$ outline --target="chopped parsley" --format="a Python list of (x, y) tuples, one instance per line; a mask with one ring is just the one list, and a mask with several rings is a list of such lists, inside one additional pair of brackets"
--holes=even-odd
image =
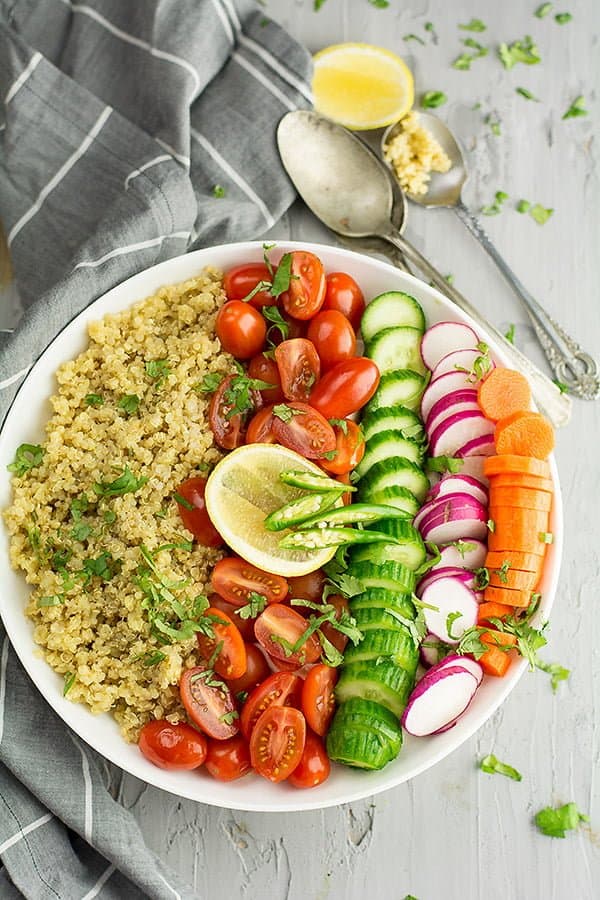
[(231, 376), (228, 384), (223, 394), (223, 401), (227, 408), (225, 415), (225, 419), (230, 419), (237, 415), (243, 415), (255, 409), (256, 403), (252, 392), (257, 391), (271, 389), (274, 384), (257, 379), (249, 378), (242, 368), (239, 373)]
[(279, 404), (273, 407), (272, 415), (284, 422), (289, 422), (295, 416), (305, 414), (303, 410), (294, 409), (286, 404)]
[(534, 95), (528, 89), (521, 87), (516, 87), (515, 90), (518, 94), (528, 100), (536, 102), (540, 102), (538, 98)]
[(390, 4), (388, 0), (367, 0), (371, 5), (377, 8), (382, 9), (388, 8)]
[(100, 497), (111, 497), (122, 496), (128, 493), (135, 493), (149, 481), (147, 477), (136, 478), (131, 471), (128, 466), (125, 466), (123, 473), (111, 482), (102, 481), (94, 483), (93, 488), (94, 492)]
[(437, 108), (443, 105), (447, 102), (447, 97), (445, 93), (441, 91), (429, 91), (422, 95), (421, 106), (426, 109), (430, 109)]
[(155, 387), (158, 389), (163, 385), (171, 373), (168, 359), (149, 360), (145, 364), (145, 369), (146, 373), (155, 383)]
[(426, 467), (429, 471), (441, 473), (447, 473), (456, 474), (460, 472), (464, 463), (463, 459), (444, 456), (440, 456), (436, 457), (428, 457), (426, 461)]
[(153, 667), (161, 662), (166, 659), (166, 654), (161, 651), (156, 651), (153, 653), (149, 652), (142, 657), (142, 662), (145, 667)]
[(549, 2), (545, 2), (538, 7), (535, 11), (534, 15), (538, 18), (543, 18), (547, 16), (551, 11), (553, 7), (553, 4)]
[(106, 524), (110, 524), (114, 523), (116, 519), (116, 513), (112, 510), (105, 510), (103, 513), (103, 518)]
[(70, 532), (70, 536), (75, 540), (81, 542), (85, 541), (93, 533), (93, 529), (89, 525), (81, 521), (76, 523), (73, 527)]
[(508, 583), (508, 571), (511, 567), (511, 564), (509, 560), (503, 560), (500, 568), (495, 570), (494, 571), (501, 583), (506, 584)]
[(461, 539), (455, 541), (448, 545), (454, 547), (464, 560), (467, 552), (471, 552), (477, 548), (477, 544), (472, 542), (468, 542)]
[(191, 512), (194, 508), (193, 504), (191, 503), (179, 493), (175, 492), (172, 496), (175, 501), (181, 506), (187, 510)]
[(488, 54), (488, 48), (484, 46), (473, 38), (467, 38), (463, 40), (463, 44), (468, 47), (475, 50), (475, 53), (470, 53), (464, 52), (453, 61), (452, 67), (459, 70), (469, 70), (473, 61)]
[(557, 379), (554, 379), (553, 382), (557, 387), (559, 390), (560, 394), (567, 393), (569, 390), (569, 386), (563, 382)]
[(271, 331), (278, 331), (284, 341), (289, 335), (289, 324), (283, 317), (276, 305), (268, 305), (261, 308), (262, 315), (270, 324), (268, 328), (266, 337), (269, 343), (273, 343), (271, 336)]
[(480, 33), (486, 30), (486, 26), (481, 19), (472, 18), (469, 23), (465, 24), (459, 24), (457, 28), (467, 31), (478, 32)]
[(203, 377), (202, 381), (195, 385), (194, 390), (201, 392), (212, 393), (217, 389), (223, 380), (224, 376), (218, 373), (209, 373)]
[(493, 203), (483, 207), (481, 209), (482, 214), (490, 216), (499, 214), (502, 208), (502, 204), (507, 200), (509, 195), (503, 191), (496, 191)]
[(239, 714), (236, 709), (232, 709), (219, 717), (219, 721), (227, 725), (232, 725), (235, 720), (239, 718)]
[(529, 213), (534, 220), (540, 225), (545, 224), (552, 215), (554, 211), (553, 208), (544, 208), (540, 203), (536, 203), (529, 209)]
[(89, 558), (84, 561), (81, 571), (84, 583), (87, 584), (94, 577), (98, 577), (101, 581), (106, 582), (110, 581), (117, 574), (121, 571), (122, 563), (121, 559), (114, 559), (111, 553), (105, 551), (95, 558)]
[(514, 323), (511, 323), (505, 333), (505, 337), (508, 342), (514, 345), (515, 337), (515, 329), (516, 327)]
[(226, 197), (226, 191), (224, 187), (219, 184), (215, 184), (212, 190), (213, 197), (220, 199)]
[(326, 1), (327, 0), (314, 0), (313, 5), (313, 9), (315, 12), (319, 11)]
[(257, 593), (258, 592), (250, 592), (248, 596), (248, 602), (243, 606), (235, 610), (235, 613), (245, 620), (252, 618), (256, 618), (259, 614), (263, 612), (267, 605), (267, 600), (265, 596)]
[(573, 101), (567, 111), (563, 114), (562, 119), (565, 120), (571, 118), (579, 117), (588, 115), (588, 112), (585, 108), (585, 102), (584, 98), (581, 94)]
[(140, 402), (140, 398), (135, 394), (129, 394), (122, 397), (118, 404), (118, 408), (124, 411), (128, 415), (132, 415), (137, 412)]
[(573, 18), (572, 14), (567, 12), (563, 13), (559, 13), (554, 16), (555, 21), (561, 25), (571, 22)]
[(76, 679), (76, 673), (70, 672), (65, 673), (64, 677), (63, 696), (66, 696), (73, 686)]
[(332, 427), (338, 427), (342, 432), (346, 437), (348, 433), (348, 422), (344, 419), (335, 418), (331, 418), (328, 420)]
[(513, 767), (498, 760), (493, 754), (489, 754), (480, 761), (480, 769), (484, 772), (490, 774), (500, 774), (517, 781), (522, 781), (522, 775)]
[(287, 253), (282, 256), (273, 278), (273, 282), (271, 286), (270, 291), (274, 297), (279, 297), (280, 294), (288, 290), (290, 286), (290, 282), (292, 278), (296, 277), (291, 274), (292, 258), (292, 253)]
[(39, 445), (24, 443), (17, 448), (13, 462), (7, 466), (7, 470), (18, 476), (22, 476), (26, 472), (39, 466), (42, 462), (46, 450)]
[(445, 625), (447, 633), (452, 640), (456, 640), (457, 638), (452, 632), (452, 628), (456, 620), (462, 618), (462, 613), (459, 611), (455, 611), (448, 614)]
[(516, 208), (517, 212), (523, 214), (528, 212), (531, 206), (530, 201), (522, 199), (517, 203)]
[(84, 397), (84, 403), (88, 406), (95, 408), (101, 407), (104, 403), (104, 399), (102, 395), (94, 393), (90, 393)]
[(490, 576), (488, 568), (484, 567), (481, 567), (474, 570), (474, 579), (475, 589), (479, 591), (485, 590), (488, 586), (490, 582)]
[(508, 70), (518, 63), (530, 65), (541, 62), (541, 58), (538, 48), (529, 35), (527, 35), (521, 40), (515, 40), (510, 45), (504, 42), (499, 45), (498, 52), (499, 57), (505, 68)]
[(535, 824), (542, 834), (552, 837), (564, 838), (567, 831), (576, 830), (579, 826), (581, 822), (589, 822), (589, 817), (581, 813), (574, 801), (559, 807), (547, 807), (539, 811), (535, 816)]
[(411, 41), (416, 41), (424, 46), (425, 42), (421, 37), (413, 33), (410, 33), (403, 36), (403, 40), (406, 42)]
[(470, 369), (461, 366), (455, 365), (455, 369), (466, 373), (468, 377), (467, 380), (473, 383), (479, 381), (490, 371), (492, 363), (489, 354), (489, 346), (484, 342), (480, 341), (475, 348), (481, 353), (474, 360)]

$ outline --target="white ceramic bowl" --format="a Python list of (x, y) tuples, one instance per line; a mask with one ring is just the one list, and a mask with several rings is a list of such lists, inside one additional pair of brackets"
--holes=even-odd
[[(8, 534), (0, 525), (0, 611), (10, 639), (27, 672), (50, 705), (75, 732), (102, 755), (140, 779), (179, 796), (221, 807), (261, 811), (293, 811), (328, 807), (370, 796), (399, 784), (428, 769), (458, 747), (486, 721), (509, 694), (527, 667), (524, 660), (514, 662), (504, 679), (486, 678), (467, 712), (451, 731), (425, 739), (406, 736), (400, 756), (379, 772), (367, 773), (336, 765), (326, 783), (312, 790), (299, 790), (285, 784), (274, 785), (253, 774), (233, 783), (219, 783), (202, 771), (172, 772), (155, 767), (143, 757), (136, 745), (126, 744), (110, 714), (93, 715), (85, 706), (71, 702), (62, 696), (63, 679), (52, 672), (46, 662), (35, 656), (32, 624), (23, 613), (29, 589), (22, 575), (13, 571), (8, 560)], [(12, 461), (16, 447), (25, 442), (41, 442), (49, 413), (48, 398), (55, 390), (54, 372), (61, 363), (77, 356), (87, 345), (87, 323), (125, 308), (140, 299), (153, 294), (159, 287), (192, 277), (208, 264), (225, 269), (244, 262), (262, 259), (262, 243), (246, 242), (200, 250), (162, 263), (123, 282), (83, 311), (61, 331), (39, 358), (24, 381), (5, 420), (0, 435), (0, 472)], [(429, 285), (387, 264), (341, 248), (283, 241), (277, 245), (279, 250), (308, 249), (319, 255), (328, 271), (345, 271), (354, 276), (368, 299), (386, 290), (403, 290), (415, 296), (423, 306), (429, 324), (445, 320), (463, 321), (471, 325), (488, 344), (497, 362), (503, 363), (502, 352), (491, 336), (484, 334), (470, 319)], [(547, 618), (556, 592), (562, 548), (563, 530), (561, 496), (554, 459), (551, 463), (555, 494), (551, 525), (555, 543), (549, 547), (541, 586), (543, 619)], [(10, 479), (5, 475), (0, 486), (0, 508), (4, 508), (10, 503)]]

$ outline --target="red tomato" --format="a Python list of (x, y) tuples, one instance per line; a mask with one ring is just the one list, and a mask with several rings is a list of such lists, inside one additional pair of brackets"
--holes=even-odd
[(242, 708), (240, 723), (240, 728), (243, 735), (248, 739), (258, 719), (267, 708), (273, 705), (282, 706), (299, 706), (302, 683), (302, 679), (295, 674), (288, 672), (276, 672), (269, 676), (250, 693)]
[(274, 404), (270, 404), (255, 414), (249, 423), (246, 435), (246, 443), (276, 443), (276, 438), (273, 429), (273, 414)]
[[(327, 638), (340, 653), (342, 654), (349, 640), (348, 636), (339, 631), (330, 622), (325, 622), (321, 627), (321, 631), (326, 639)], [(348, 612), (349, 608), (347, 599), (341, 595), (331, 595), (327, 597), (326, 604), (332, 605), (336, 610), (336, 620), (340, 618), (342, 611)], [(318, 616), (318, 610), (314, 613)]]
[(288, 448), (294, 450), (306, 458), (317, 459), (335, 450), (336, 444), (335, 434), (331, 425), (323, 416), (309, 405), (299, 402), (292, 402), (287, 405), (288, 409), (297, 411), (296, 415), (292, 413), (287, 421), (283, 421), (279, 416), (274, 416), (273, 423), (273, 430), (279, 443)]
[(263, 354), (259, 354), (251, 359), (248, 368), (248, 374), (250, 378), (257, 379), (273, 385), (273, 389), (264, 389), (260, 391), (263, 401), (267, 404), (274, 404), (280, 402), (284, 396), (281, 387), (281, 383), (278, 366), (274, 359), (270, 359)]
[(212, 777), (221, 781), (231, 781), (239, 778), (251, 771), (251, 764), (248, 744), (242, 736), (238, 734), (224, 741), (209, 740), (206, 758), (205, 767)]
[(329, 777), (331, 765), (322, 740), (307, 729), (304, 748), (300, 761), (289, 776), (288, 780), (295, 788), (309, 788), (317, 786), (324, 782)]
[[(242, 300), (250, 294), (260, 281), (271, 283), (273, 277), (265, 263), (249, 263), (237, 266), (227, 271), (224, 276), (223, 284), (228, 300)], [(248, 302), (257, 307), (276, 304), (276, 298), (265, 289), (255, 294)]]
[(230, 738), (239, 731), (234, 698), (228, 686), (215, 676), (214, 672), (203, 667), (194, 667), (185, 670), (182, 674), (179, 687), (182, 702), (190, 719), (209, 736), (219, 740)]
[(219, 547), (223, 545), (224, 541), (214, 527), (207, 513), (204, 498), (206, 479), (199, 477), (192, 477), (178, 486), (176, 493), (185, 499), (193, 508), (188, 509), (178, 501), (178, 510), (184, 525), (194, 536), (201, 545), (212, 547)]
[(274, 783), (285, 780), (294, 770), (301, 760), (306, 736), (306, 726), (304, 717), (300, 711), (291, 707), (271, 706), (259, 718), (252, 732), (250, 740), (250, 757), (252, 765), (256, 772)]
[[(228, 392), (236, 376), (226, 376), (212, 396), (209, 407), (209, 421), (216, 443), (223, 449), (230, 450), (240, 446), (244, 443), (245, 419), (241, 414), (230, 415), (233, 403)], [(262, 399), (258, 391), (251, 391), (251, 396), (256, 410), (262, 406)]]
[(318, 664), (311, 668), (303, 684), (301, 700), (301, 707), (308, 724), (316, 734), (322, 736), (326, 734), (335, 710), (335, 703), (334, 688), (338, 678), (338, 670), (324, 664)]
[(211, 626), (214, 637), (212, 637), (197, 631), (197, 642), (200, 653), (207, 664), (220, 644), (220, 649), (212, 665), (215, 672), (223, 678), (232, 679), (240, 678), (246, 672), (247, 662), (245, 645), (241, 634), (232, 618), (219, 609), (210, 607), (205, 611), (204, 616)]
[(293, 339), (306, 336), (307, 327), (306, 322), (295, 319), (288, 315), (283, 311), (282, 317), (287, 327), (284, 334), (276, 323), (270, 323), (268, 330), (268, 335), (269, 341), (276, 345), (280, 344), (284, 340)]
[(172, 724), (166, 720), (154, 720), (145, 724), (141, 730), (138, 743), (141, 751), (152, 763), (164, 769), (177, 770), (190, 770), (202, 765), (205, 760), (207, 752), (207, 742), (205, 737), (189, 725), (184, 723)]
[(248, 359), (259, 353), (263, 348), (266, 337), (266, 322), (262, 315), (253, 307), (247, 303), (240, 300), (231, 300), (224, 304), (219, 311), (215, 323), (215, 330), (223, 349), (238, 359)]
[[(311, 634), (298, 650), (290, 653), (288, 645), (293, 645), (302, 638), (308, 627), (306, 620), (298, 613), (289, 607), (282, 604), (270, 604), (258, 617), (255, 623), (255, 633), (257, 641), (268, 654), (277, 660), (302, 665), (315, 662), (319, 658), (321, 651), (319, 641), (315, 634)], [(282, 639), (287, 643), (283, 646), (273, 638)]]
[(320, 377), (320, 362), (315, 347), (310, 341), (303, 338), (297, 338), (284, 341), (278, 345), (275, 351), (275, 358), (279, 371), (282, 390), (286, 399), (292, 401), (308, 401), (312, 389)]
[[(349, 473), (345, 473), (336, 477), (337, 481), (343, 484), (350, 485), (351, 483)], [(343, 506), (346, 506), (352, 503), (352, 492), (347, 492), (342, 495)]]
[(326, 294), (323, 309), (339, 311), (349, 320), (354, 330), (358, 331), (366, 304), (363, 293), (354, 279), (345, 273), (337, 272), (328, 275), (326, 279)]
[[(302, 599), (317, 603), (321, 602), (326, 576), (322, 569), (319, 569), (302, 576), (293, 577), (288, 579), (289, 589), (289, 598)], [(302, 608), (298, 606), (297, 611), (300, 612)]]
[(280, 576), (264, 572), (237, 557), (225, 557), (216, 564), (212, 572), (211, 581), (213, 589), (229, 602), (238, 607), (245, 605), (248, 601), (250, 593), (256, 593), (265, 597), (268, 603), (273, 603), (284, 599), (288, 592), (288, 585), (286, 580)]
[(219, 594), (213, 592), (208, 595), (210, 606), (228, 615), (234, 621), (244, 640), (253, 642), (255, 640), (254, 631), (254, 623), (255, 619), (244, 619), (240, 616), (236, 614), (237, 607), (223, 599)]
[(341, 312), (334, 310), (323, 310), (314, 317), (310, 322), (307, 334), (308, 340), (313, 343), (320, 359), (322, 370), (326, 371), (340, 362), (354, 357), (356, 348), (356, 338), (354, 330), (348, 319)]
[(263, 653), (255, 644), (247, 643), (245, 647), (247, 661), (246, 670), (244, 674), (234, 679), (228, 678), (228, 685), (236, 697), (239, 692), (247, 692), (252, 690), (269, 676), (271, 671)]
[(307, 251), (293, 251), (292, 255), (291, 272), (292, 278), (287, 292), (281, 295), (281, 301), (286, 312), (297, 319), (304, 320), (312, 318), (322, 306), (325, 296), (326, 285), (324, 268), (318, 257)]
[(311, 395), (311, 403), (326, 419), (335, 418), (344, 418), (357, 411), (369, 401), (374, 394), (378, 386), (380, 378), (379, 370), (375, 363), (364, 357), (359, 357), (339, 363), (324, 375), (315, 387)]
[(324, 459), (320, 461), (321, 467), (332, 474), (343, 475), (353, 470), (361, 461), (365, 452), (365, 441), (361, 430), (352, 419), (344, 419), (345, 426), (333, 425), (336, 438), (336, 455), (330, 460)]

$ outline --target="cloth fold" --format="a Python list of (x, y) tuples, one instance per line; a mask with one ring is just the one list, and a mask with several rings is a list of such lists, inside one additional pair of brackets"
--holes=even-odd
[[(275, 142), (276, 124), (285, 112), (310, 102), (310, 57), (251, 0), (153, 0), (125, 3), (120, 0), (0, 0), (0, 96), (4, 99), (0, 129), (0, 216), (24, 313), (14, 333), (0, 333), (0, 421), (4, 416), (22, 380), (50, 339), (87, 305), (130, 275), (192, 248), (251, 238), (274, 224), (294, 199), (293, 189), (281, 166)], [(193, 898), (199, 896), (164, 866), (146, 846), (133, 816), (116, 801), (107, 762), (66, 728), (26, 675), (0, 625), (0, 825), (0, 896), (70, 900), (77, 898)]]

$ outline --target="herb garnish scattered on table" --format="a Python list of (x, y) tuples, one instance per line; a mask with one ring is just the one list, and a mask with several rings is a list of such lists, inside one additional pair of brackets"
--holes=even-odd
[(490, 774), (500, 774), (517, 781), (522, 781), (522, 775), (513, 767), (497, 759), (493, 754), (489, 754), (480, 761), (480, 769), (484, 772)]
[(581, 822), (589, 822), (589, 817), (579, 812), (577, 805), (573, 801), (560, 807), (547, 807), (539, 811), (536, 815), (534, 820), (536, 825), (543, 835), (553, 837), (564, 838), (566, 835), (566, 831), (577, 829)]

